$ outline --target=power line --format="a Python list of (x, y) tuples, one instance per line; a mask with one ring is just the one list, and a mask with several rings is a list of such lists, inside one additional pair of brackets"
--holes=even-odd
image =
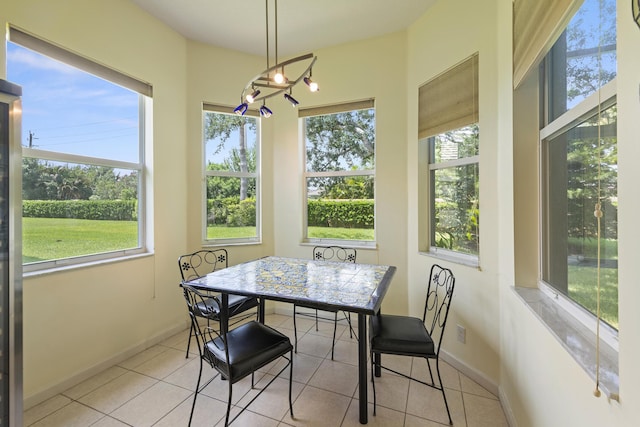
[(138, 119), (137, 115), (136, 117), (131, 117), (121, 118), (110, 120), (95, 122), (86, 123), (73, 125), (61, 126), (49, 128), (47, 128), (43, 129), (48, 131), (50, 130), (63, 129), (81, 127), (85, 126), (89, 126), (99, 124), (111, 123), (116, 122), (133, 120), (134, 119)]

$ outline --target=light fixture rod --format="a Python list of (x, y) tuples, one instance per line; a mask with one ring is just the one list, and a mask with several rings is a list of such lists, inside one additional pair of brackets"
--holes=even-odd
[[(318, 58), (312, 53), (305, 54), (282, 62), (278, 62), (278, 0), (274, 0), (273, 25), (270, 25), (269, 0), (265, 0), (265, 12), (266, 58), (267, 68), (249, 81), (243, 90), (241, 96), (240, 104), (234, 111), (239, 114), (244, 115), (250, 103), (262, 101), (262, 106), (259, 111), (263, 117), (268, 117), (272, 114), (264, 102), (267, 99), (281, 94), (287, 90), (291, 95), (292, 88), (300, 82), (310, 77), (312, 68)], [(297, 78), (293, 79), (283, 78), (284, 82), (280, 81), (285, 67), (292, 64), (300, 63), (307, 60), (307, 66), (304, 70)], [(274, 64), (272, 67), (270, 47), (271, 44), (275, 44), (274, 55)], [(270, 43), (270, 27), (274, 27), (274, 42)], [(303, 63), (293, 69), (296, 70), (304, 67)], [(263, 88), (262, 92), (256, 88)], [(296, 105), (299, 103), (294, 99)]]
[(275, 62), (277, 65), (278, 61), (278, 0), (275, 0)]
[[(271, 68), (270, 67), (269, 54), (269, 25), (268, 0), (265, 0), (265, 6), (266, 12), (265, 10), (266, 28), (266, 51), (267, 69)], [(277, 59), (276, 62), (277, 64)]]

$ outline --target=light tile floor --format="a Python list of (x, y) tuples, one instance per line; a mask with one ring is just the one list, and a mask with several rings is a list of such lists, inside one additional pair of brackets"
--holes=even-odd
[[(192, 357), (184, 358), (189, 330), (174, 336), (26, 411), (23, 425), (37, 427), (53, 426), (76, 427), (92, 426), (96, 427), (145, 426), (171, 427), (187, 425), (199, 366), (195, 341), (191, 346)], [(310, 318), (298, 317), (298, 351), (294, 359), (293, 398), (294, 419), (288, 413), (288, 371), (282, 374), (232, 425), (237, 426), (302, 426), (343, 427), (358, 426), (357, 341), (350, 338), (347, 327), (339, 324), (334, 361), (330, 360), (332, 323), (320, 322), (319, 332)], [(369, 426), (435, 427), (449, 424), (440, 392), (383, 370), (383, 377), (376, 379), (377, 399), (377, 415), (373, 417), (372, 392), (369, 382)], [(508, 426), (499, 400), (485, 389), (449, 365), (441, 362), (441, 370), (454, 425), (464, 427), (497, 427)], [(218, 426), (224, 424), (228, 385), (217, 378), (198, 397), (192, 426)], [(384, 363), (399, 371), (425, 378), (428, 373), (425, 360), (385, 356)], [(232, 411), (236, 412), (255, 395), (248, 378), (234, 385)], [(270, 314), (265, 321), (293, 339), (293, 322), (290, 316)], [(260, 388), (278, 371), (278, 366), (270, 365), (256, 376), (256, 387)], [(214, 371), (205, 365), (203, 379), (210, 377)]]

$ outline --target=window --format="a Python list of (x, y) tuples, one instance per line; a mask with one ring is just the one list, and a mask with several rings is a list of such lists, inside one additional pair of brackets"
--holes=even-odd
[(372, 244), (375, 239), (375, 199), (374, 195), (375, 173), (375, 112), (373, 99), (365, 101), (320, 108), (300, 109), (300, 116), (304, 118), (305, 168), (303, 187), (305, 191), (306, 209), (305, 228), (307, 241), (351, 241), (366, 245)]
[(236, 116), (231, 108), (205, 105), (203, 113), (204, 169), (205, 185), (204, 192), (204, 243), (223, 243), (258, 242), (260, 237), (259, 192), (259, 118), (249, 116), (252, 112), (248, 111), (246, 116)]
[(429, 180), (431, 187), (430, 195), (431, 229), (430, 239), (432, 248), (436, 250), (440, 248), (464, 254), (478, 255), (479, 249), (479, 132), (477, 123), (429, 138), (429, 163), (430, 175)]
[(419, 89), (419, 134), (422, 160), (419, 193), (424, 200), (420, 204), (420, 233), (424, 234), (420, 240), (421, 249), (462, 262), (477, 264), (479, 252), (479, 164), (478, 53), (470, 57), (428, 82)]
[(7, 44), (7, 77), (23, 87), (23, 189), (23, 260), (25, 272), (122, 256), (144, 251), (144, 199), (143, 195), (145, 107), (150, 104), (151, 86), (141, 82), (16, 29), (10, 27), (10, 40)]
[[(600, 316), (616, 330), (618, 325), (617, 210), (617, 113), (615, 84), (616, 70), (616, 2), (612, 0), (586, 0), (553, 47), (545, 59), (544, 111), (545, 125), (541, 131), (542, 167), (542, 280), (559, 294), (595, 315), (596, 309), (598, 273), (600, 281)], [(599, 222), (594, 213), (598, 207), (602, 213)]]

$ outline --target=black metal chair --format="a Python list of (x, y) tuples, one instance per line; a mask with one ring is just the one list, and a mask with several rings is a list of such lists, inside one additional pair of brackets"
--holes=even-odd
[[(297, 354), (297, 334), (296, 315), (308, 316), (315, 318), (316, 331), (318, 331), (318, 319), (328, 320), (334, 322), (333, 340), (332, 343), (331, 358), (333, 361), (334, 355), (335, 341), (338, 321), (346, 320), (349, 328), (350, 337), (353, 338), (354, 332), (351, 323), (350, 313), (342, 312), (344, 319), (338, 319), (338, 310), (329, 312), (334, 314), (333, 319), (324, 317), (318, 315), (318, 309), (315, 309), (315, 313), (301, 312), (296, 309), (299, 307), (307, 307), (304, 305), (298, 304), (294, 304), (293, 319), (294, 323), (295, 351)], [(356, 262), (356, 250), (352, 248), (347, 248), (336, 246), (316, 246), (313, 250), (313, 260), (336, 261), (354, 263)], [(324, 309), (321, 311), (328, 311)]]
[[(229, 331), (224, 330), (219, 331), (209, 326), (201, 326), (197, 318), (206, 318), (212, 320), (229, 320), (224, 318), (224, 313), (212, 310), (211, 299), (215, 302), (217, 307), (222, 307), (219, 297), (198, 290), (188, 285), (182, 285), (193, 328), (197, 331), (195, 335), (200, 357), (200, 368), (189, 421), (189, 427), (192, 421), (197, 395), (215, 379), (215, 375), (200, 387), (202, 373), (203, 361), (215, 369), (228, 384), (228, 399), (225, 420), (225, 427), (232, 422), (282, 373), (289, 367), (290, 371), (289, 380), (289, 408), (293, 418), (292, 397), (293, 357), (293, 348), (289, 338), (278, 331), (254, 320), (240, 325)], [(251, 374), (252, 388), (254, 387), (254, 372), (279, 358), (285, 359), (287, 363), (231, 421), (229, 419), (231, 407), (233, 383), (234, 384)]]
[[(380, 376), (382, 368), (441, 391), (449, 420), (449, 424), (453, 424), (439, 370), (439, 355), (455, 283), (455, 279), (451, 270), (434, 264), (431, 268), (424, 311), (422, 319), (414, 317), (378, 314), (370, 317), (370, 343), (372, 379), (374, 402), (374, 416), (376, 412), (375, 375)], [(426, 359), (430, 377), (431, 383), (425, 382), (381, 365), (381, 354), (388, 354), (413, 357)], [(430, 360), (435, 360), (435, 366), (438, 379), (438, 384), (434, 382)]]
[[(199, 278), (219, 269), (228, 267), (228, 254), (226, 249), (220, 249), (211, 250), (200, 250), (190, 254), (183, 255), (178, 258), (178, 262), (183, 282)], [(229, 294), (229, 316), (234, 318), (232, 325), (254, 316), (254, 313), (248, 313), (248, 311), (259, 306), (258, 298)], [(207, 322), (213, 321), (219, 321), (218, 317), (221, 309), (213, 299), (203, 301), (210, 307), (203, 311), (212, 314), (207, 316)], [(191, 340), (196, 331), (192, 323), (186, 353), (188, 359)]]

